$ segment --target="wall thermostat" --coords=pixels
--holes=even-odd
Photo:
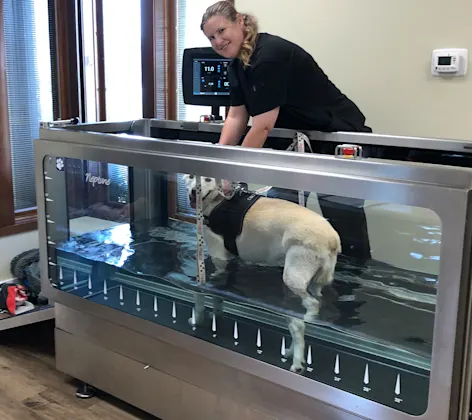
[[[468,49],[438,49],[433,51],[432,58],[432,68],[431,68],[433,76],[463,76],[467,73],[468,61]]]

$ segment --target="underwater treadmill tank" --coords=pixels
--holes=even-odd
[[[173,172],[167,169],[172,166],[127,165],[120,162],[48,153],[43,160],[44,200],[49,261],[48,276],[55,289],[169,328],[287,371],[292,367],[291,345],[293,337],[289,324],[296,319],[305,325],[303,371],[292,373],[411,415],[420,416],[428,411],[435,322],[444,230],[440,216],[433,208],[403,204],[410,199],[403,194],[392,194],[391,199],[373,200],[353,191],[351,196],[334,194],[323,184],[312,184],[312,189],[302,188],[306,211],[321,215],[339,233],[342,249],[337,258],[332,283],[322,288],[318,315],[307,320],[304,299],[283,282],[284,261],[253,262],[241,248],[236,255],[231,253],[222,270],[209,252],[208,243],[203,241],[204,274],[199,269],[198,252],[200,237],[195,206],[209,199],[204,185],[213,179],[216,169],[189,171],[184,163],[175,164]],[[280,199],[298,206],[299,192],[275,181],[268,184],[246,177],[226,177],[238,194],[260,195],[272,207]],[[273,241],[274,232],[288,227],[281,224],[264,227],[257,239],[260,247],[278,247]],[[229,207],[219,216],[222,229],[239,231],[237,209]],[[184,173],[199,178],[203,188],[196,198],[185,188]],[[356,236],[360,222],[365,227],[367,238]],[[308,292],[311,299],[317,295],[311,284]],[[272,220],[281,220],[288,215],[279,214]],[[372,189],[384,187],[372,184]]]

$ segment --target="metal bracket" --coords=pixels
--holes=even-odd
[[[56,128],[65,127],[71,125],[77,125],[80,123],[80,119],[78,117],[74,117],[69,119],[63,120],[49,121],[51,122],[42,121],[38,124],[40,124],[40,128]]]
[[[292,143],[296,149],[297,152],[301,153],[305,153],[305,144],[307,145],[311,153],[313,153],[310,142],[309,138],[304,133],[298,132],[297,132],[296,136],[296,140]],[[304,207],[305,205],[305,191],[299,189],[298,193],[298,197],[299,205]]]

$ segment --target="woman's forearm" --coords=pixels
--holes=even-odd
[[[248,115],[246,109],[231,108],[223,127],[221,136],[218,144],[227,145],[237,145],[247,127],[248,119]]]
[[[268,130],[258,126],[253,125],[247,134],[242,144],[243,147],[262,148],[268,136],[269,132]]]

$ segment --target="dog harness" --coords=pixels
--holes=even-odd
[[[204,216],[204,224],[210,228],[213,233],[223,236],[225,248],[231,253],[237,256],[239,255],[236,244],[236,239],[242,232],[244,218],[247,212],[256,202],[261,196],[253,193],[249,193],[241,189],[235,193],[231,199],[224,200],[212,210],[209,216]]]

